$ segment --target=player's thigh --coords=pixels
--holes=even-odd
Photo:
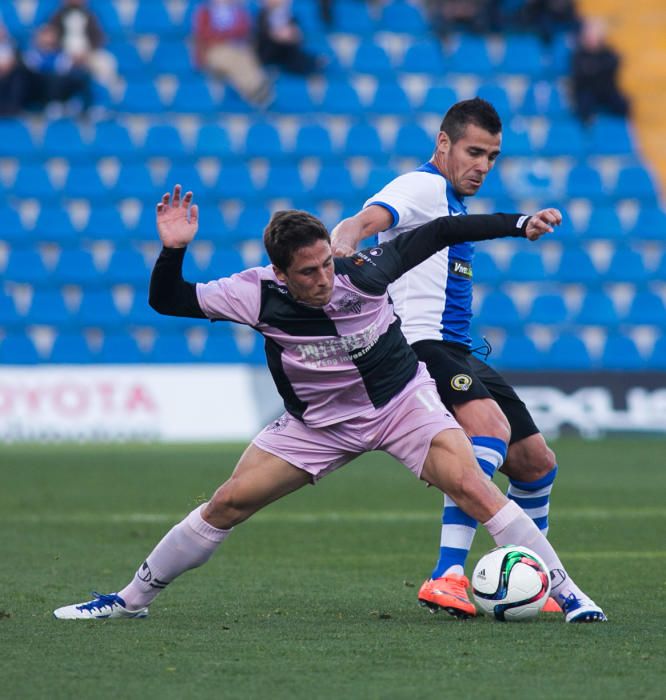
[[[428,340],[416,342],[412,346],[419,359],[425,363],[437,386],[437,390],[445,406],[451,410],[467,434],[471,436],[492,436],[508,442],[510,433],[508,421],[481,377],[477,375],[473,355],[462,349],[458,349],[441,341]]]
[[[486,478],[475,459],[471,444],[463,431],[451,429],[440,432],[432,441],[423,468],[421,478],[451,496],[466,513],[481,522],[488,521],[504,504],[506,499],[492,482]]]

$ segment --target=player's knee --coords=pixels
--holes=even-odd
[[[503,471],[509,476],[520,481],[535,481],[543,477],[555,468],[557,461],[555,453],[546,443],[542,436],[538,434],[517,442],[510,446],[508,456]]]
[[[229,482],[218,489],[205,506],[202,512],[202,518],[212,526],[221,529],[229,529],[237,525],[246,519],[247,515],[238,498],[232,485]]]

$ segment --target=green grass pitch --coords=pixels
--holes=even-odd
[[[178,579],[154,604],[147,620],[95,622],[56,621],[50,614],[54,607],[88,599],[91,590],[107,592],[121,588],[163,532],[227,478],[241,446],[1,446],[0,456],[0,698],[332,698],[540,698],[662,698],[666,681],[666,441],[654,438],[616,439],[590,443],[568,438],[554,443],[561,466],[551,508],[551,538],[570,571],[605,609],[611,621],[606,625],[566,626],[559,615],[542,615],[532,623],[498,623],[484,617],[462,622],[443,614],[431,615],[416,605],[417,588],[433,566],[438,544],[441,497],[384,454],[367,455],[321,482],[273,505],[237,529],[207,565]],[[471,564],[492,544],[484,530],[476,538]]]

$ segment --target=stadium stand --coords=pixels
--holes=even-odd
[[[160,317],[148,307],[146,287],[158,246],[154,225],[154,203],[178,179],[201,202],[199,244],[189,270],[200,279],[230,274],[258,261],[258,240],[272,210],[292,206],[311,208],[331,223],[351,213],[395,175],[428,159],[442,112],[456,100],[478,94],[494,102],[504,121],[503,154],[499,165],[469,209],[525,208],[554,203],[564,208],[565,222],[548,246],[477,246],[474,274],[479,292],[477,331],[503,334],[493,361],[504,369],[666,369],[666,220],[657,183],[638,150],[631,121],[604,116],[583,127],[572,112],[565,87],[570,49],[565,36],[555,35],[549,46],[530,34],[488,37],[458,33],[444,44],[429,28],[419,3],[405,0],[377,3],[337,0],[331,27],[324,27],[312,0],[294,0],[294,8],[306,35],[306,45],[330,61],[318,77],[275,76],[275,100],[265,111],[257,111],[229,87],[205,77],[193,67],[189,40],[194,1],[150,2],[90,0],[107,34],[122,79],[98,112],[79,119],[30,113],[0,120],[0,216],[3,223],[0,239],[0,362],[11,365],[44,362],[261,362],[261,343],[241,348],[230,330],[211,329],[201,345],[189,342],[183,331],[197,323]],[[52,2],[3,3],[2,18],[24,49],[34,26],[52,12]],[[31,336],[34,326],[46,326],[55,332],[52,348],[38,352]],[[656,341],[647,349],[636,341],[636,331],[650,332]],[[602,333],[602,344],[594,349],[586,341],[589,328]],[[154,343],[137,342],[137,329],[156,335]],[[553,331],[545,343],[534,328],[544,325]],[[99,332],[99,343],[89,343],[91,328]],[[26,293],[30,303],[17,303]]]

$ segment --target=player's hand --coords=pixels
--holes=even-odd
[[[181,185],[177,184],[174,188],[173,197],[167,192],[163,196],[156,208],[156,217],[158,233],[163,245],[168,248],[181,248],[186,246],[193,240],[198,228],[198,205],[192,205],[193,192],[187,191],[181,201]]]
[[[332,255],[335,257],[348,257],[353,255],[357,252],[355,248],[341,241],[332,241],[331,244]]]
[[[532,241],[537,240],[546,233],[552,233],[555,226],[561,225],[562,219],[562,215],[560,211],[554,208],[548,208],[536,212],[529,220],[526,230],[526,237]]]

